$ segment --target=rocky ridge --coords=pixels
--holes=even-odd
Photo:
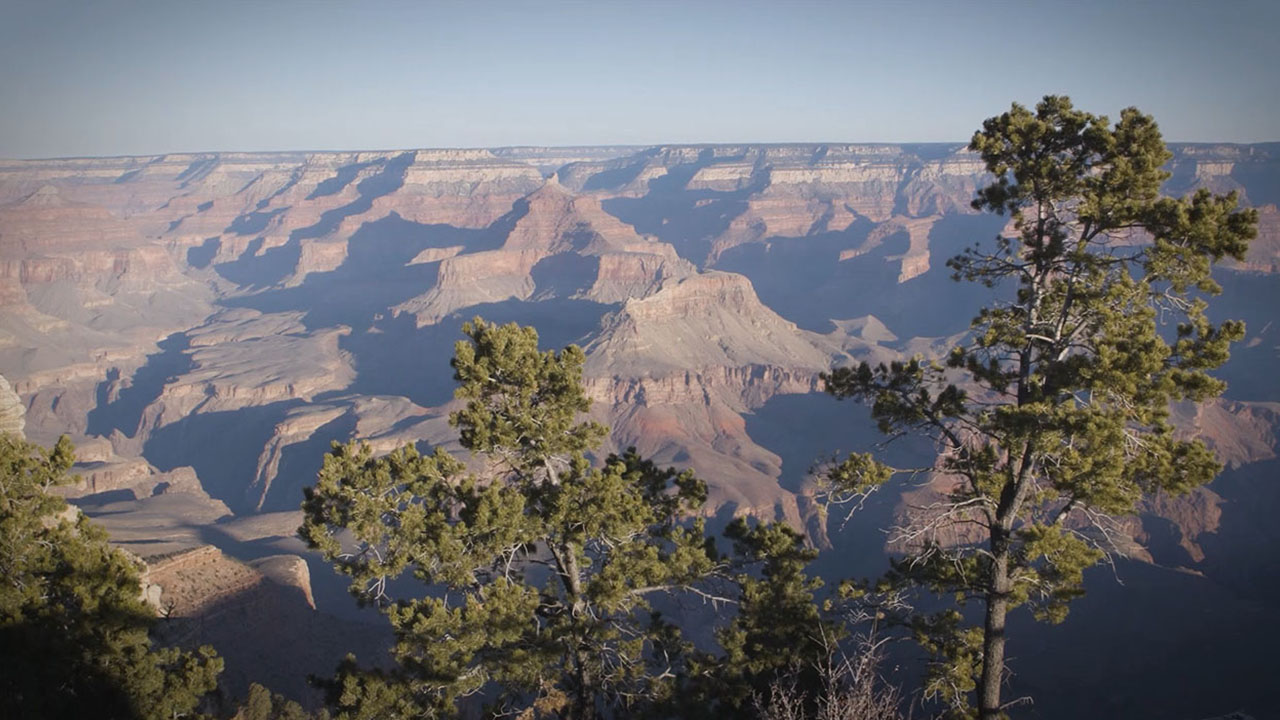
[[[12,389],[6,379],[0,375],[0,434],[7,433],[20,437],[24,437],[25,415],[21,399]]]

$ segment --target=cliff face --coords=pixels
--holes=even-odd
[[[633,445],[661,461],[696,466],[710,484],[713,501],[710,512],[725,506],[737,513],[783,518],[800,526],[806,519],[792,494],[777,487],[781,459],[749,438],[742,415],[758,408],[776,395],[814,392],[819,375],[840,353],[827,338],[800,330],[760,303],[749,280],[740,275],[712,271],[666,281],[653,295],[626,300],[622,307],[602,320],[600,333],[587,346],[587,390],[613,429],[613,440],[618,449]]]
[[[587,372],[593,375],[611,374],[617,377],[661,376],[673,372],[679,373],[706,368],[739,367],[751,365],[806,368],[816,371],[829,367],[832,357],[816,345],[818,341],[761,304],[749,280],[741,275],[713,271],[665,282],[659,291],[643,298],[630,299],[617,311],[604,319],[600,334],[586,347],[589,357]]]
[[[220,604],[256,589],[265,579],[262,574],[227,557],[215,547],[207,545],[149,561],[142,579],[144,587],[153,586],[159,588],[157,612],[166,616],[187,617],[199,616]]]
[[[21,399],[13,390],[3,376],[0,376],[0,434],[11,434],[20,437],[24,437],[25,415]]]
[[[266,556],[245,564],[206,544],[171,553],[144,558],[143,593],[161,618],[156,630],[161,642],[186,646],[213,645],[227,665],[220,681],[225,690],[243,696],[251,682],[271,683],[273,690],[311,704],[319,700],[319,693],[307,683],[307,675],[327,675],[347,652],[360,652],[364,657],[375,655],[383,638],[378,630],[316,611],[308,568],[303,558],[291,554]]]
[[[574,195],[552,178],[542,187],[516,203],[513,210],[488,228],[493,238],[506,236],[499,248],[475,250],[464,245],[414,257],[417,264],[440,260],[435,284],[428,292],[397,305],[394,311],[413,314],[419,327],[434,324],[457,310],[482,304],[516,300],[583,297],[605,304],[652,292],[663,278],[688,274],[693,268],[678,259],[672,247],[636,233],[634,229],[603,210],[598,198]]]
[[[1230,261],[1229,265],[1238,267],[1243,270],[1261,273],[1272,274],[1280,273],[1280,211],[1273,203],[1258,208],[1259,218],[1258,235],[1250,244],[1249,250],[1243,262]]]

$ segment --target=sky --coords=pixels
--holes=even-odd
[[[23,158],[190,152],[733,142],[966,142],[983,119],[1049,94],[1068,94],[1079,108],[1116,117],[1123,107],[1136,106],[1156,117],[1168,141],[1280,142],[1280,2],[1257,0],[938,1],[760,2],[463,2],[166,0],[154,2],[0,0],[0,157]]]

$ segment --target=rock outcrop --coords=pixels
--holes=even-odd
[[[678,257],[672,247],[636,233],[634,229],[605,212],[596,197],[575,195],[551,178],[539,189],[518,202],[514,210],[490,229],[496,233],[508,227],[501,248],[469,252],[463,247],[426,251],[415,257],[413,263],[440,261],[435,285],[429,292],[396,306],[394,311],[413,314],[419,327],[434,324],[456,310],[480,304],[533,298],[582,297],[603,303],[613,303],[653,291],[664,278],[687,275],[693,268]],[[539,265],[546,270],[535,278]]]
[[[13,390],[6,379],[0,374],[0,434],[11,434],[20,437],[24,437],[25,419],[24,407],[20,398]]]
[[[760,303],[749,280],[739,274],[710,272],[667,281],[659,291],[647,297],[630,300],[604,321],[600,335],[586,347],[589,355],[587,371],[591,376],[653,377],[710,367],[737,367],[755,365],[821,370],[830,366],[831,354],[820,348],[817,336],[809,336]]]
[[[313,610],[317,608],[311,587],[310,572],[308,566],[302,557],[295,555],[274,555],[253,560],[249,563],[250,567],[256,570],[269,580],[283,587],[289,587],[297,589],[301,594],[307,606]]]
[[[179,374],[167,379],[155,400],[148,406],[142,421],[151,432],[196,413],[224,412],[289,400],[307,400],[323,392],[341,390],[349,385],[354,375],[349,359],[340,348],[340,339],[350,331],[342,326],[309,332],[297,315],[248,312],[217,316],[208,323],[193,329],[187,335],[188,348],[182,351],[188,367]]]
[[[659,460],[694,466],[712,485],[712,507],[734,507],[738,513],[754,513],[803,525],[806,521],[794,495],[776,485],[781,459],[748,438],[742,414],[759,407],[775,395],[813,392],[817,387],[817,373],[829,367],[836,352],[822,336],[805,333],[761,304],[747,278],[732,273],[708,272],[666,281],[657,293],[629,301],[603,321],[601,333],[587,347],[587,389],[597,404],[606,409],[618,447],[633,445]]]
[[[266,581],[263,574],[226,556],[216,547],[206,545],[161,557],[145,558],[147,568],[142,578],[144,587],[154,586],[160,588],[158,612],[167,617],[194,617],[204,613],[225,601],[245,593]]]
[[[1273,274],[1280,273],[1280,212],[1274,204],[1269,204],[1258,209],[1259,213],[1258,235],[1250,244],[1249,249],[1243,262],[1229,261],[1229,265],[1253,272]]]

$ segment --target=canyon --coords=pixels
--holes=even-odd
[[[280,649],[270,658],[276,684],[301,697],[305,675],[341,658],[344,638],[372,655],[362,622],[335,576],[294,538],[302,498],[331,442],[360,438],[381,452],[408,443],[457,450],[449,360],[462,323],[474,317],[536,326],[544,348],[576,343],[586,350],[585,378],[594,417],[612,428],[606,451],[635,447],[659,463],[692,468],[710,484],[708,511],[719,525],[739,514],[788,521],[826,551],[818,564],[833,579],[851,556],[860,572],[875,572],[891,549],[880,528],[940,490],[935,483],[891,488],[867,506],[860,531],[827,521],[812,498],[809,469],[836,450],[869,450],[880,441],[865,410],[824,396],[818,373],[850,362],[939,355],[961,333],[992,291],[952,281],[944,262],[967,245],[992,238],[1006,222],[970,209],[973,192],[989,180],[979,159],[958,144],[874,145],[797,144],[189,154],[142,157],[0,160],[0,427],[46,445],[68,433],[80,450],[72,501],[109,529],[115,542],[146,560],[180,615],[207,618],[176,633],[216,639],[243,678],[254,661],[251,633],[198,634],[230,615],[267,635],[325,636],[315,647],[287,646],[308,661],[292,669]],[[1245,260],[1222,267],[1212,316],[1245,319],[1249,332],[1221,373],[1231,386],[1224,399],[1174,409],[1180,429],[1204,437],[1227,468],[1217,482],[1184,498],[1154,498],[1126,526],[1125,588],[1099,571],[1078,615],[1106,627],[1201,626],[1160,645],[1179,653],[1201,635],[1230,638],[1206,659],[1236,673],[1218,694],[1202,693],[1205,707],[1181,707],[1192,691],[1170,696],[1168,709],[1213,715],[1227,696],[1280,707],[1267,679],[1250,665],[1278,633],[1244,629],[1280,607],[1277,457],[1280,428],[1280,145],[1174,145],[1167,193],[1235,191],[1260,213],[1260,231]],[[1071,708],[1068,689],[1054,690],[1051,677],[1100,682],[1101,671],[1061,668],[1029,650],[1024,685]],[[1151,677],[1170,668],[1134,648],[1115,648],[1110,664],[1136,663]],[[1141,708],[1140,688],[1112,688],[1116,713]],[[1204,600],[1218,609],[1208,620],[1181,606]],[[930,452],[907,442],[889,451],[914,458]],[[1034,641],[1050,648],[1064,629],[1046,629]]]

